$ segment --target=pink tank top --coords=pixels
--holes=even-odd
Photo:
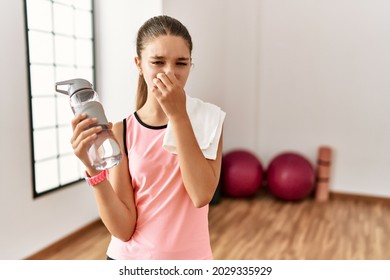
[[[135,112],[126,119],[126,136],[125,141],[128,154],[129,171],[134,192],[135,203],[137,211],[137,222],[135,232],[129,241],[124,242],[112,236],[107,252],[108,256],[115,259],[137,259],[141,260],[154,259],[212,259],[208,225],[208,206],[196,209],[188,195],[182,181],[177,155],[165,151],[162,147],[166,126],[154,127],[147,125],[140,120]]]

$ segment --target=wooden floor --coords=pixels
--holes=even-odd
[[[310,259],[341,260],[339,259],[366,260],[390,259],[390,200],[371,200],[340,196],[333,196],[327,203],[319,203],[310,198],[297,203],[279,201],[265,194],[261,194],[257,197],[252,199],[238,199],[222,198],[218,204],[210,206],[210,236],[215,259],[259,259],[276,260],[294,259],[301,260]],[[83,230],[29,258],[30,259],[105,259],[105,252],[110,239],[108,232],[100,222],[96,222]]]
[[[309,259],[313,260],[322,259],[330,260],[347,259],[359,260],[366,259],[390,259],[390,202],[385,200],[375,201],[337,196],[325,203],[319,203],[311,199],[296,203],[278,201],[268,196],[263,196],[250,200],[238,200],[226,199],[218,206],[212,209],[210,217],[211,231],[211,240],[215,259],[295,259],[302,260]]]

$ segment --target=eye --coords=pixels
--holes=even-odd
[[[177,62],[176,65],[181,66],[186,66],[189,64],[185,62]]]
[[[162,65],[165,63],[162,61],[152,61],[151,63],[154,65]]]

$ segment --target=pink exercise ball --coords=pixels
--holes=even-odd
[[[267,184],[270,192],[277,198],[288,201],[294,201],[301,200],[308,196],[313,191],[315,182],[315,172],[313,167],[307,159],[301,155],[291,152],[283,153],[275,157],[270,163],[267,170]]]
[[[260,189],[263,177],[263,168],[259,159],[251,152],[244,150],[235,150],[224,154],[222,161],[222,189],[224,194],[231,197],[239,198],[250,197],[255,195],[259,189]]]

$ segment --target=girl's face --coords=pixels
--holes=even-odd
[[[154,87],[153,80],[158,73],[173,73],[178,81],[180,86],[184,89],[191,67],[191,56],[190,51],[186,42],[182,37],[169,35],[164,35],[158,37],[147,44],[141,53],[141,59],[137,57],[135,59],[136,63],[144,78],[148,87],[148,93]]]

